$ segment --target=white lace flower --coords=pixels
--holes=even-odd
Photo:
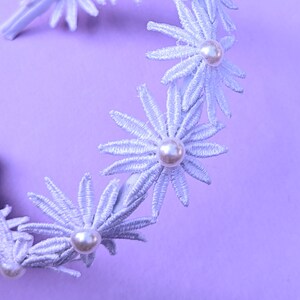
[[[183,101],[183,109],[186,111],[197,101],[204,97],[206,101],[209,120],[213,123],[217,123],[216,109],[218,105],[223,113],[229,117],[231,116],[231,112],[223,91],[222,86],[224,84],[232,90],[236,92],[242,93],[243,89],[234,77],[245,78],[245,73],[227,59],[225,58],[225,54],[233,45],[235,40],[233,36],[227,36],[218,41],[216,37],[216,23],[212,24],[209,19],[207,13],[197,0],[192,1],[192,11],[180,0],[175,0],[180,20],[183,28],[178,27],[166,24],[160,24],[152,22],[148,22],[148,30],[156,31],[171,36],[179,42],[176,46],[168,47],[147,53],[148,58],[159,60],[180,59],[181,61],[166,72],[162,80],[163,84],[168,84],[181,78],[185,78],[187,85]]]
[[[60,266],[54,265],[59,258],[61,253],[56,249],[47,247],[46,245],[46,241],[39,243],[33,246],[33,237],[27,233],[11,230],[29,221],[29,217],[23,217],[6,220],[6,218],[11,211],[11,207],[7,206],[0,211],[0,271],[3,276],[10,278],[17,278],[23,275],[27,268],[46,268],[55,270],[61,272],[67,273],[73,276],[77,277],[81,276],[79,272]]]
[[[27,253],[28,245],[25,251],[21,250],[20,244],[28,244],[32,243],[32,237],[23,233],[19,233],[15,231],[12,231],[12,229],[24,223],[28,222],[29,218],[27,217],[16,218],[8,220],[5,219],[11,211],[11,207],[7,206],[4,209],[0,210],[0,270],[2,274],[7,277],[13,278],[21,276],[24,272],[24,269],[21,265],[21,263],[24,259]]]
[[[131,220],[126,220],[134,211],[144,199],[145,195],[142,196],[130,206],[126,207],[120,207],[120,189],[118,180],[112,180],[103,193],[97,206],[94,205],[94,194],[90,175],[86,174],[82,179],[79,187],[78,200],[78,209],[51,180],[46,178],[46,185],[52,195],[53,201],[45,197],[31,193],[29,195],[30,200],[55,222],[54,224],[46,223],[28,223],[19,227],[19,230],[28,232],[34,234],[41,234],[53,237],[41,242],[40,253],[43,254],[43,247],[47,248],[52,248],[62,253],[57,261],[55,261],[55,265],[62,265],[79,256],[88,267],[94,262],[96,248],[101,244],[108,249],[111,254],[116,254],[115,244],[114,239],[127,239],[144,241],[143,237],[137,230],[154,223],[152,218],[139,218]]]
[[[54,5],[54,9],[51,15],[50,22],[50,26],[54,28],[63,17],[68,24],[70,31],[75,31],[77,28],[78,10],[81,9],[91,16],[95,17],[98,15],[99,11],[95,4],[105,5],[107,1],[103,0],[23,0],[19,9],[10,19],[1,26],[1,32],[4,37],[11,40],[15,38],[26,27],[35,19],[50,9]],[[116,4],[116,0],[110,0],[111,4]],[[141,1],[135,0],[138,4]]]
[[[167,109],[166,119],[144,85],[139,88],[139,95],[150,124],[152,125],[153,129],[149,128],[148,125],[130,116],[115,111],[111,112],[111,116],[118,125],[133,135],[138,139],[121,140],[98,146],[101,152],[116,155],[123,155],[127,158],[117,161],[103,171],[103,175],[110,175],[127,172],[140,174],[132,186],[132,190],[128,197],[126,203],[131,203],[131,200],[146,193],[149,188],[154,184],[155,185],[152,205],[152,213],[155,218],[158,216],[166,193],[169,182],[171,181],[177,196],[186,207],[189,202],[188,186],[185,177],[185,172],[197,179],[208,184],[210,183],[210,179],[206,171],[198,159],[202,159],[218,155],[227,152],[227,148],[214,143],[205,142],[206,140],[214,135],[224,127],[220,124],[199,124],[200,115],[199,111],[201,105],[198,101],[187,113],[182,113],[182,98],[178,89],[175,85],[171,85],[168,92]]]

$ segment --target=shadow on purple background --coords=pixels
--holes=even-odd
[[[214,182],[209,187],[188,178],[192,197],[189,209],[183,208],[170,189],[157,225],[145,230],[149,243],[118,242],[118,256],[110,257],[102,247],[91,270],[80,269],[84,273],[79,281],[66,276],[41,270],[30,271],[19,281],[0,280],[0,294],[2,300],[119,299],[134,299],[273,300],[289,300],[300,299],[300,248],[299,145],[299,55],[300,51],[299,32],[300,20],[297,12],[300,6],[296,0],[285,1],[239,1],[240,11],[231,13],[238,27],[238,43],[228,56],[249,73],[243,84],[246,90],[244,97],[228,92],[234,118],[225,121],[228,127],[216,137],[216,141],[226,145],[231,149],[228,155],[204,161]],[[163,109],[165,104],[166,88],[159,83],[166,68],[175,62],[149,62],[145,57],[145,52],[174,43],[171,39],[146,31],[146,23],[150,20],[177,24],[177,14],[171,0],[145,0],[138,8],[130,1],[121,1],[116,7],[108,6],[102,9],[99,19],[92,19],[81,14],[78,33],[69,33],[63,24],[56,30],[47,29],[47,15],[37,20],[14,43],[0,39],[0,113],[0,157],[5,167],[1,205],[6,201],[15,207],[15,214],[27,214],[34,220],[45,220],[39,211],[30,204],[26,197],[28,191],[47,194],[43,181],[45,175],[49,176],[71,197],[76,198],[77,186],[82,175],[87,171],[92,172],[98,196],[109,178],[100,178],[99,171],[109,164],[113,159],[98,153],[97,144],[128,136],[114,125],[108,113],[113,108],[145,120],[135,87],[146,82]],[[16,7],[16,2],[6,1],[0,12],[0,19],[4,21]],[[149,198],[138,213],[147,216],[150,212],[151,202]]]

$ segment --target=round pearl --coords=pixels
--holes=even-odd
[[[200,48],[200,51],[204,59],[208,65],[213,66],[217,66],[221,63],[223,56],[223,52],[224,52],[222,47],[217,41],[213,40],[208,40],[203,43]]]
[[[18,264],[14,262],[15,263],[8,264],[4,264],[0,266],[0,270],[2,275],[5,277],[14,279],[19,278],[25,273],[25,269],[21,266]]]
[[[73,233],[71,237],[71,241],[72,245],[77,252],[81,254],[89,254],[93,252],[94,252],[97,247],[101,242],[101,237],[99,233],[95,230],[91,229],[83,229],[85,230],[80,230]]]
[[[157,154],[159,161],[163,166],[168,167],[175,167],[179,165],[183,160],[185,154],[185,150],[184,146],[180,140],[173,138],[175,139],[167,139],[163,141],[162,142],[159,146],[158,152]]]

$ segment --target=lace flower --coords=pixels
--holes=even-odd
[[[21,263],[27,253],[21,252],[19,245],[25,243],[30,243],[32,239],[31,236],[22,234],[11,230],[14,228],[26,222],[30,219],[27,217],[16,218],[8,220],[5,219],[11,211],[11,207],[7,206],[4,209],[0,210],[0,268],[2,275],[12,278],[19,277],[24,273],[24,269],[21,265]]]
[[[33,241],[33,237],[25,232],[12,231],[12,229],[29,221],[29,217],[23,217],[6,220],[6,218],[11,211],[11,207],[7,206],[4,209],[0,210],[0,270],[3,276],[10,278],[17,278],[21,276],[25,273],[26,268],[48,268],[67,273],[74,276],[79,277],[81,273],[65,268],[54,266],[55,261],[58,259],[60,254],[48,248],[43,246],[43,243],[39,243],[32,247]]]
[[[53,202],[45,197],[31,193],[29,195],[30,200],[55,222],[54,224],[42,223],[28,223],[19,227],[19,230],[29,232],[33,234],[41,234],[53,237],[43,242],[48,246],[63,252],[60,257],[55,263],[61,265],[71,260],[75,259],[79,255],[88,268],[93,263],[95,256],[95,251],[100,243],[107,248],[111,254],[116,254],[116,248],[114,239],[127,239],[144,241],[144,239],[137,230],[145,227],[153,223],[153,218],[139,218],[131,220],[126,220],[134,211],[144,199],[145,195],[141,197],[131,205],[127,207],[120,207],[120,192],[119,183],[116,179],[111,181],[104,191],[96,209],[94,205],[94,194],[90,175],[86,174],[82,179],[79,187],[78,202],[79,208],[75,207],[72,203],[50,179],[46,178],[46,185],[52,195]]]
[[[98,16],[98,10],[92,0],[26,0],[21,2],[21,5],[18,11],[5,23],[1,27],[1,31],[3,36],[8,39],[12,40],[26,27],[35,19],[50,9],[50,7],[54,5],[55,7],[50,19],[50,26],[55,27],[65,12],[65,19],[68,24],[71,31],[76,30],[77,26],[77,21],[78,7],[80,7],[89,14],[93,16]]]
[[[230,109],[222,89],[222,84],[224,84],[232,90],[236,92],[242,93],[243,89],[233,77],[245,78],[245,73],[224,57],[224,52],[228,51],[233,45],[235,40],[233,36],[227,36],[223,38],[218,42],[216,39],[216,23],[212,24],[210,21],[206,11],[201,6],[197,0],[192,1],[192,11],[180,0],[175,0],[180,20],[183,28],[178,27],[166,24],[160,24],[152,22],[148,22],[148,30],[156,31],[170,36],[178,40],[178,44],[175,46],[164,48],[154,51],[148,53],[148,58],[160,60],[177,59],[181,59],[181,61],[166,72],[162,80],[164,85],[182,78],[187,79],[187,85],[183,100],[183,109],[186,111],[198,100],[203,96],[206,100],[209,120],[213,123],[217,122],[216,111],[216,107],[219,106],[223,113],[229,117],[231,116]]]
[[[47,11],[54,5],[54,8],[49,23],[52,28],[56,27],[60,19],[64,18],[68,25],[71,31],[75,31],[77,27],[78,9],[80,8],[90,15],[94,17],[98,16],[99,12],[95,4],[95,2],[101,5],[105,5],[107,1],[103,0],[23,0],[19,9],[7,22],[2,25],[1,30],[3,36],[8,39],[12,40],[26,27],[35,19]],[[117,0],[110,0],[111,4],[115,4]],[[135,2],[139,3],[139,1],[135,0]]]
[[[168,91],[167,108],[166,119],[144,85],[139,88],[139,95],[150,124],[152,125],[153,129],[149,129],[148,125],[132,117],[115,111],[111,111],[111,116],[118,125],[136,137],[138,139],[131,139],[112,142],[99,146],[100,151],[110,154],[117,155],[123,155],[127,157],[114,163],[102,172],[105,175],[109,175],[126,172],[131,173],[138,173],[140,175],[133,185],[128,197],[125,203],[130,203],[133,196],[138,196],[142,195],[154,184],[154,191],[152,207],[152,211],[153,217],[157,217],[160,211],[170,180],[177,195],[177,196],[186,207],[189,202],[188,188],[185,176],[185,172],[197,179],[208,184],[210,183],[210,179],[206,171],[197,158],[201,159],[218,155],[227,152],[226,148],[217,144],[206,142],[206,139],[211,137],[224,127],[220,123],[215,126],[211,124],[198,124],[200,116],[199,111],[201,103],[197,102],[187,113],[182,113],[182,101],[180,93],[178,89],[175,85],[171,85]]]

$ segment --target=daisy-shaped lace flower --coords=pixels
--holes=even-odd
[[[21,263],[24,258],[23,252],[19,250],[19,245],[23,242],[27,244],[32,242],[32,237],[24,233],[20,233],[11,230],[13,229],[21,224],[28,222],[29,218],[27,217],[16,218],[8,220],[5,219],[11,211],[11,207],[7,206],[4,209],[0,210],[0,270],[3,276],[11,278],[19,277],[24,274],[24,270]]]
[[[92,16],[98,16],[98,10],[92,0],[25,0],[21,2],[19,10],[5,23],[1,27],[1,31],[3,36],[8,39],[12,40],[26,27],[36,18],[44,13],[48,10],[54,5],[55,7],[50,19],[50,26],[54,28],[65,13],[65,19],[68,24],[71,31],[75,31],[77,27],[77,16],[79,7],[85,11]]]
[[[97,247],[100,243],[107,248],[111,254],[116,254],[116,249],[114,239],[127,239],[144,241],[144,239],[137,230],[154,223],[152,218],[139,218],[131,220],[126,220],[134,211],[144,199],[145,195],[141,196],[138,200],[128,207],[120,207],[120,189],[118,180],[112,180],[104,191],[97,206],[94,206],[94,194],[90,175],[86,174],[82,179],[79,187],[78,200],[78,209],[51,180],[46,178],[46,185],[52,195],[53,202],[45,197],[31,193],[29,195],[30,200],[55,222],[54,224],[44,223],[30,223],[19,226],[19,230],[35,234],[42,234],[51,237],[44,242],[47,247],[53,247],[58,251],[63,252],[54,264],[61,265],[75,259],[79,255],[88,268],[94,260]]]
[[[71,31],[75,31],[77,27],[78,12],[79,8],[86,12],[88,14],[94,17],[98,16],[99,12],[95,4],[105,5],[107,1],[103,0],[23,0],[18,11],[6,22],[1,26],[1,31],[3,36],[8,39],[12,40],[30,24],[31,22],[54,6],[54,9],[51,15],[49,23],[52,28],[56,27],[60,19],[64,18],[68,25]],[[110,0],[111,4],[116,4],[116,0]],[[141,1],[135,0],[136,4]]]
[[[178,27],[166,24],[160,24],[152,22],[148,22],[148,30],[156,31],[170,36],[178,40],[178,45],[164,48],[147,53],[148,58],[160,60],[177,59],[181,59],[181,61],[166,72],[162,80],[165,85],[184,77],[187,81],[186,92],[183,99],[183,109],[186,111],[198,100],[203,96],[206,100],[209,120],[213,123],[217,122],[216,111],[216,107],[219,106],[223,113],[229,117],[231,116],[230,109],[222,89],[222,84],[224,84],[235,92],[243,93],[243,89],[233,77],[245,78],[245,73],[224,57],[224,53],[232,47],[235,40],[233,36],[227,36],[223,38],[218,42],[216,39],[216,23],[212,24],[205,9],[195,0],[192,3],[192,11],[180,0],[175,0],[180,20],[183,28]]]
[[[215,22],[217,18],[218,17],[219,17],[224,28],[227,32],[230,32],[236,30],[236,26],[235,25],[226,11],[227,9],[236,10],[238,9],[238,6],[231,0],[197,0],[204,4],[206,8],[210,18],[211,22]]]
[[[6,218],[11,211],[11,207],[7,206],[4,209],[0,210],[0,270],[2,275],[9,278],[17,278],[23,275],[27,268],[50,268],[59,271],[64,272],[77,277],[81,274],[63,267],[54,266],[55,261],[59,258],[60,254],[54,251],[55,249],[48,248],[43,246],[43,242],[39,243],[32,247],[33,241],[33,237],[25,232],[12,231],[12,229],[29,221],[29,217],[23,217],[6,220]]]
[[[136,197],[142,195],[154,184],[154,190],[152,206],[152,211],[153,217],[157,217],[160,211],[170,180],[177,195],[177,196],[186,207],[189,202],[188,188],[184,173],[187,173],[198,180],[208,184],[211,182],[208,174],[197,158],[206,158],[218,155],[227,152],[226,148],[217,144],[206,142],[206,139],[211,137],[224,127],[220,124],[198,124],[200,116],[199,112],[201,103],[197,102],[187,113],[182,113],[182,98],[178,89],[175,85],[171,85],[168,90],[167,109],[166,119],[144,85],[139,88],[139,96],[141,100],[146,114],[153,129],[149,128],[148,125],[132,117],[122,113],[114,111],[111,112],[111,116],[118,125],[136,137],[138,139],[130,139],[107,143],[99,146],[100,152],[116,155],[123,155],[127,157],[114,163],[102,172],[105,175],[111,175],[124,172],[141,174],[133,185],[128,197],[125,203],[130,203],[133,196]]]

